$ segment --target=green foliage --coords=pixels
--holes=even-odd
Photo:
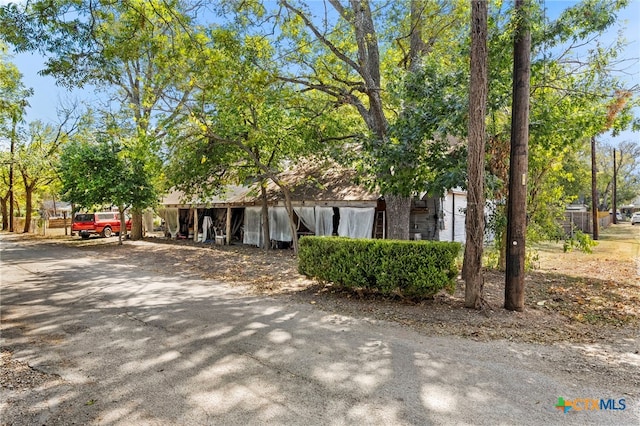
[[[22,121],[26,106],[28,106],[27,98],[33,94],[32,89],[25,87],[22,81],[22,75],[16,66],[11,62],[11,58],[6,53],[6,46],[0,40],[0,130],[4,136],[11,133],[14,125]]]
[[[483,266],[488,269],[498,270],[501,269],[500,262],[500,247],[495,246],[484,249],[483,256]],[[539,268],[539,254],[537,250],[528,247],[525,253],[525,271],[531,271]]]
[[[389,127],[389,137],[385,144],[373,138],[365,140],[363,154],[359,163],[359,171],[365,176],[376,176],[371,185],[380,188],[381,192],[409,196],[426,191],[432,195],[439,196],[447,189],[466,186],[466,145],[461,142],[466,132],[467,95],[466,90],[468,77],[463,69],[452,70],[450,65],[446,66],[439,62],[430,60],[426,62],[415,71],[407,74],[403,82],[391,88],[403,103],[402,113]]]
[[[333,136],[348,123],[325,99],[319,99],[315,96],[306,96],[275,77],[273,51],[262,37],[241,36],[235,30],[212,28],[204,39],[197,55],[192,58],[190,83],[198,88],[192,92],[181,122],[170,131],[167,140],[169,148],[166,160],[169,185],[188,194],[209,195],[217,192],[224,183],[244,183],[267,178],[282,186],[277,177],[285,168],[295,165],[298,161],[331,150]]]
[[[615,79],[613,73],[621,43],[619,39],[612,48],[604,49],[596,43],[600,35],[615,22],[617,13],[628,2],[616,1],[585,0],[567,9],[553,22],[547,21],[537,2],[531,2],[533,21],[530,26],[533,40],[529,140],[528,200],[527,205],[528,224],[527,241],[558,240],[563,238],[558,225],[568,204],[589,193],[590,173],[588,143],[591,137],[600,134],[610,126],[616,129],[630,124],[630,99],[626,105],[621,102],[625,94],[622,82]],[[488,166],[489,198],[505,202],[508,176],[511,74],[512,70],[512,23],[508,11],[492,9],[489,49],[490,58]],[[499,208],[500,217],[490,225],[498,237],[506,223],[502,218],[503,213]],[[608,181],[598,177],[598,182]]]
[[[589,235],[577,229],[573,231],[573,235],[565,239],[563,244],[563,248],[564,252],[568,252],[577,249],[585,253],[592,254],[592,248],[596,246],[598,242],[593,240]]]
[[[120,143],[109,141],[106,137],[99,135],[99,140],[94,143],[76,140],[65,146],[62,153],[60,162],[59,173],[63,186],[61,192],[63,200],[73,202],[79,207],[90,209],[96,206],[111,205],[127,208],[143,209],[154,204],[157,198],[156,193],[150,181],[150,176],[145,170],[144,162],[136,158],[128,157],[126,152]]]
[[[456,260],[461,248],[459,243],[446,242],[351,239],[335,237],[305,237],[300,240],[299,271],[303,274],[349,288],[363,288],[377,291],[383,294],[400,294],[411,297],[431,297],[443,289],[453,292],[458,271]]]

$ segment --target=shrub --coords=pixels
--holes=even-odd
[[[577,249],[585,253],[590,254],[593,252],[592,248],[596,246],[598,242],[593,240],[589,235],[581,231],[576,229],[571,237],[567,237],[564,241],[563,248],[564,252],[568,252],[574,250],[572,249]]]
[[[303,237],[300,241],[298,271],[307,276],[349,288],[363,288],[377,291],[383,294],[397,293],[411,297],[430,297],[444,289],[453,292],[458,271],[456,259],[461,247],[460,243],[427,241],[412,241],[352,239],[337,237]]]

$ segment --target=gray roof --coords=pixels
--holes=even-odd
[[[292,203],[310,205],[341,205],[366,203],[375,204],[381,195],[370,191],[362,185],[355,184],[356,171],[336,166],[326,168],[327,162],[309,162],[285,171],[279,175],[279,179],[291,189]],[[204,199],[200,197],[186,197],[183,192],[175,191],[168,194],[162,201],[162,205],[189,206],[205,206],[214,207],[259,205],[261,201],[258,183],[246,186],[230,185],[222,189],[222,192],[218,195]],[[284,196],[279,186],[270,180],[266,187],[268,203],[273,204],[279,204],[284,202]]]

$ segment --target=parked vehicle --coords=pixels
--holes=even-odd
[[[633,214],[631,218],[631,225],[640,224],[640,212],[637,212]]]
[[[118,212],[97,212],[95,213],[78,213],[75,215],[72,227],[72,232],[76,232],[84,239],[88,239],[93,233],[107,238],[120,233],[121,224],[119,214]],[[129,232],[131,229],[131,220],[127,217],[126,224],[126,228]]]

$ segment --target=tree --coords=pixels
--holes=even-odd
[[[56,134],[55,129],[51,126],[45,126],[41,121],[31,122],[26,142],[19,144],[16,154],[15,160],[17,169],[21,176],[25,192],[25,223],[23,232],[28,233],[30,229],[33,207],[33,198],[34,194],[39,187],[52,183],[57,178],[55,171],[58,147],[63,138],[60,133]]]
[[[320,145],[329,150],[335,119],[330,112],[318,116],[316,108],[327,102],[317,99],[313,109],[306,99],[286,84],[274,77],[274,64],[269,45],[260,37],[240,36],[233,30],[217,29],[210,32],[210,40],[203,38],[199,55],[192,58],[190,83],[195,87],[185,105],[184,121],[168,139],[170,145],[168,175],[173,185],[189,194],[205,195],[217,192],[224,183],[242,184],[260,182],[262,188],[265,180],[271,180],[279,187],[284,196],[293,239],[294,251],[297,251],[296,224],[293,219],[290,187],[280,178],[280,173],[288,167],[295,167],[300,161],[319,151]]]
[[[15,150],[19,135],[18,125],[22,122],[28,97],[32,94],[32,90],[25,87],[22,82],[22,76],[14,64],[10,63],[5,54],[5,48],[4,44],[0,44],[0,128],[4,134],[9,134],[10,154],[6,161],[9,170],[7,182],[8,186],[6,195],[2,197],[3,225],[3,229],[9,229],[10,233],[14,231],[14,188]],[[8,213],[5,208],[7,201],[9,205]]]
[[[37,121],[29,123],[29,129],[25,136],[25,140],[18,143],[15,159],[15,166],[22,178],[25,194],[25,221],[24,232],[29,233],[33,209],[34,194],[39,190],[43,189],[58,179],[56,172],[57,162],[59,158],[60,148],[77,129],[80,123],[80,118],[75,115],[75,106],[58,109],[58,113],[60,121],[58,125],[47,124]]]
[[[61,191],[62,199],[73,203],[77,206],[90,209],[96,206],[111,205],[118,206],[121,216],[121,229],[126,230],[124,219],[124,211],[129,207],[142,209],[153,205],[157,199],[157,194],[151,182],[151,177],[145,168],[144,163],[137,158],[130,156],[121,141],[115,138],[112,134],[103,133],[97,135],[97,140],[93,141],[85,135],[75,137],[73,141],[65,146],[61,155],[59,172],[63,187]],[[122,244],[122,232],[118,241]]]
[[[617,170],[617,199],[618,205],[630,203],[634,201],[640,192],[640,143],[636,141],[624,141],[615,146],[609,143],[597,143],[598,163],[598,182],[600,182],[598,189],[599,198],[596,202],[600,209],[605,211],[613,208],[614,166],[614,158],[611,152],[616,151],[615,166]]]
[[[386,201],[388,236],[392,238],[409,239],[409,210],[412,196],[425,189],[409,187],[416,180],[402,171],[409,169],[408,164],[415,164],[411,147],[389,137],[390,117],[394,118],[396,113],[389,98],[388,81],[398,81],[397,75],[404,75],[406,70],[397,66],[415,69],[420,68],[420,58],[439,47],[451,32],[459,31],[459,9],[456,2],[431,2],[413,1],[410,5],[411,13],[406,15],[407,1],[386,10],[384,6],[372,10],[370,2],[330,0],[333,11],[325,10],[325,20],[315,17],[312,9],[306,3],[282,0],[279,4],[286,10],[281,28],[295,48],[282,53],[293,65],[280,78],[297,88],[321,92],[339,106],[349,106],[357,111],[367,132],[364,149],[357,154],[367,162],[363,169],[372,174],[374,186],[382,192]],[[409,178],[404,183],[400,182],[403,176]],[[444,10],[457,12],[447,15]],[[385,23],[385,10],[389,19]],[[387,156],[392,152],[398,155]]]
[[[468,181],[466,221],[466,239],[463,270],[463,277],[465,281],[465,307],[479,309],[482,305],[482,296],[484,281],[482,270],[482,260],[484,240],[484,224],[485,194],[484,175],[485,165],[486,113],[488,82],[487,62],[488,58],[487,45],[487,19],[488,15],[487,4],[484,0],[472,1],[471,26],[471,56],[469,102],[469,118],[467,170]]]
[[[159,187],[161,178],[160,142],[168,127],[172,125],[189,91],[177,93],[172,90],[175,83],[187,78],[176,71],[185,67],[176,65],[189,60],[192,44],[185,29],[191,25],[181,1],[142,1],[104,2],[61,0],[30,2],[23,6],[12,4],[3,7],[0,11],[1,30],[6,39],[20,50],[37,50],[49,56],[42,74],[54,76],[61,85],[81,87],[89,83],[108,89],[116,89],[114,100],[119,104],[121,111],[129,111],[129,119],[137,128],[135,144],[131,142],[129,152],[144,162],[147,172],[154,175],[154,181]],[[134,206],[132,238],[142,238],[142,215]]]
[[[548,21],[534,2],[531,6],[532,62],[527,193],[527,240],[562,239],[558,218],[563,217],[566,204],[578,198],[586,169],[582,165],[582,155],[593,132],[600,128],[606,116],[606,109],[615,97],[615,92],[625,86],[613,76],[619,64],[617,57],[622,45],[620,39],[605,47],[597,45],[603,32],[615,22],[617,12],[624,2],[585,1],[568,8],[554,21]],[[513,22],[504,20],[502,16],[510,16],[503,10],[491,9],[490,26],[490,82],[487,156],[490,197],[496,201],[496,212],[489,223],[496,238],[496,245],[500,251],[500,267],[505,268],[506,185],[509,167],[509,114],[511,107],[507,85],[511,83],[509,54],[508,49],[512,49]],[[585,46],[593,47],[585,52]]]

